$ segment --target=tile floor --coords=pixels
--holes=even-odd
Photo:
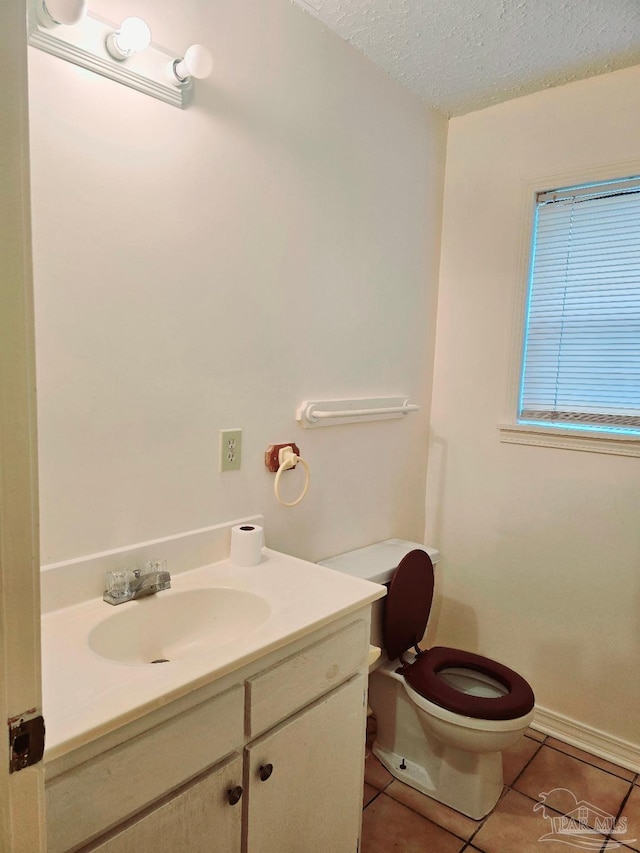
[[[572,850],[591,850],[597,853],[616,849],[621,853],[640,850],[640,775],[632,772],[530,729],[504,756],[504,790],[501,798],[492,812],[481,821],[472,820],[425,796],[392,777],[369,750],[375,735],[375,720],[369,719],[365,773],[363,827],[361,853],[488,853],[568,853]],[[561,816],[577,808],[574,797],[594,807],[584,812],[584,831],[578,826],[576,835],[569,835]],[[627,831],[609,835],[606,822],[596,831],[596,809],[616,818],[614,828]],[[549,794],[545,807],[534,811],[542,792],[551,792],[556,788],[567,789]]]

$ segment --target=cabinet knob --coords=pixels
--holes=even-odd
[[[271,763],[260,766],[259,771],[259,776],[261,781],[265,781],[269,779],[272,774],[273,770],[273,766]]]
[[[228,790],[227,795],[228,801],[230,805],[234,805],[238,803],[242,796],[243,790],[241,786],[237,786]]]

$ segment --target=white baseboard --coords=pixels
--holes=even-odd
[[[635,772],[640,772],[640,744],[629,742],[584,724],[553,711],[536,706],[534,719],[531,726],[535,730],[554,737],[567,743],[608,761]]]

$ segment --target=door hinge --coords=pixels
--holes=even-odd
[[[45,729],[44,718],[37,708],[33,708],[21,714],[8,719],[10,755],[9,773],[13,773],[35,764],[42,760],[44,752],[45,736]]]

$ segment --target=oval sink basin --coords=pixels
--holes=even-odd
[[[125,664],[141,665],[174,661],[213,647],[225,645],[238,639],[265,622],[270,613],[270,607],[266,600],[250,592],[228,588],[204,588],[177,592],[164,592],[118,605],[117,611],[92,628],[88,638],[88,643],[93,652],[106,659]]]

